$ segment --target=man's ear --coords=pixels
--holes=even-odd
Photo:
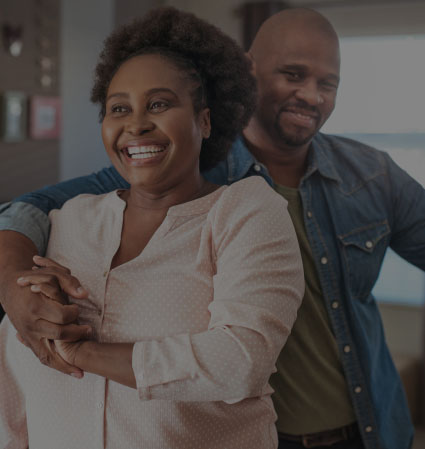
[[[255,78],[256,76],[256,63],[251,53],[251,52],[247,51],[245,54],[247,58],[250,62],[251,63],[250,72]]]
[[[204,139],[208,139],[210,137],[211,131],[210,108],[204,108],[200,113],[200,124],[202,132],[202,136]]]

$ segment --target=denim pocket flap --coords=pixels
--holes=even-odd
[[[372,253],[379,241],[390,233],[390,228],[387,220],[383,220],[385,221],[370,224],[370,225],[355,229],[344,235],[337,236],[345,247],[354,246],[368,253]]]

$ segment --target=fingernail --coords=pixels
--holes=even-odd
[[[77,288],[77,293],[80,294],[85,294],[86,292],[86,290],[82,287],[81,286]]]
[[[87,329],[87,334],[86,332],[87,337],[91,337],[93,333],[93,332],[92,328],[88,328],[90,329]]]
[[[24,282],[25,280],[25,278],[23,277],[19,277],[17,280],[17,282]]]
[[[79,373],[71,373],[70,375],[75,378],[79,378],[78,379],[82,378],[82,375]]]
[[[33,258],[34,259],[40,259],[42,258],[38,255],[34,255]]]
[[[36,285],[33,285],[29,288],[34,292],[40,292],[41,290],[40,286]]]

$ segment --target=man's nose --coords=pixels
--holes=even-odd
[[[318,88],[317,83],[313,80],[310,81],[306,82],[297,90],[296,95],[298,99],[302,100],[311,106],[316,106],[321,104],[325,101],[319,89]]]
[[[145,113],[139,113],[137,114],[132,114],[129,118],[125,126],[125,131],[131,134],[136,135],[140,135],[146,132],[153,130],[155,126],[154,124]]]

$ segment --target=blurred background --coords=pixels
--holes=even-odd
[[[152,7],[170,5],[193,13],[215,24],[246,48],[261,22],[270,15],[286,7],[308,6],[324,14],[333,24],[341,39],[341,82],[335,111],[323,129],[324,132],[348,136],[389,152],[398,164],[425,186],[425,55],[425,2],[421,0],[308,0],[244,2],[237,0],[0,0],[0,198],[1,204],[25,192],[66,179],[91,173],[109,164],[102,145],[97,110],[89,101],[94,68],[104,38],[117,26],[145,13]],[[374,292],[379,302],[390,348],[403,376],[415,422],[425,421],[422,404],[421,370],[423,355],[423,307],[425,296],[425,274],[389,251]]]

